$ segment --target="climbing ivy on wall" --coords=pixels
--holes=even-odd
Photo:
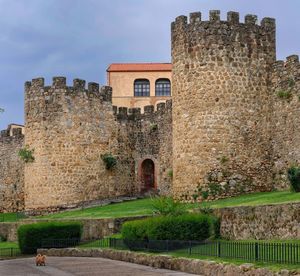
[[[116,156],[115,158],[111,153],[106,153],[102,155],[101,154],[101,158],[105,164],[107,170],[111,170],[112,168],[116,166],[117,162]]]

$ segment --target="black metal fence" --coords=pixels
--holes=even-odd
[[[43,239],[41,243],[41,247],[44,248],[60,248],[75,247],[79,245],[80,241],[80,239],[73,238],[75,239]]]
[[[21,253],[19,249],[17,248],[0,248],[0,258],[13,258],[21,255]]]
[[[287,264],[300,264],[300,243],[284,242],[277,243],[269,242],[254,242],[232,241],[207,241],[203,242],[193,241],[171,241],[167,240],[159,241],[152,240],[146,241],[147,240],[138,241],[109,238],[86,243],[79,246],[84,247],[90,247],[111,248],[125,250],[141,251],[161,253],[167,253],[178,256],[206,256],[235,259],[239,259],[247,261],[258,262],[278,263]]]

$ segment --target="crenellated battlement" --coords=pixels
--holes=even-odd
[[[297,55],[291,55],[287,57],[285,61],[281,60],[276,61],[273,65],[273,74],[278,77],[280,77],[286,75],[290,76],[294,76],[298,79],[300,79],[300,67],[299,56]]]
[[[249,14],[244,17],[244,22],[240,22],[240,17],[239,13],[231,11],[227,13],[227,21],[221,19],[219,10],[214,10],[209,12],[209,20],[203,21],[200,12],[191,13],[189,17],[185,16],[178,16],[171,25],[172,36],[172,40],[173,62],[173,66],[177,59],[176,53],[184,49],[194,59],[194,51],[202,55],[214,55],[213,51],[220,51],[224,50],[233,52],[237,49],[239,51],[247,52],[248,57],[252,59],[264,58],[268,64],[272,64],[275,60],[276,53],[275,52],[276,45],[275,41],[276,29],[275,19],[267,17],[263,18],[258,25],[258,16]]]
[[[156,111],[154,105],[148,105],[144,107],[144,113],[141,113],[141,108],[133,108],[121,107],[113,106],[113,110],[115,117],[119,120],[127,120],[142,119],[146,119],[150,117],[160,116],[166,113],[168,113],[172,112],[172,100],[167,100],[166,103],[158,103],[156,106]]]
[[[25,92],[28,96],[32,95],[36,96],[36,94],[48,96],[55,93],[77,94],[82,97],[95,98],[99,98],[103,101],[108,102],[112,102],[112,88],[108,86],[101,86],[97,83],[93,82],[89,82],[86,88],[86,81],[81,79],[73,79],[73,86],[67,86],[67,82],[65,77],[58,76],[60,77],[53,77],[52,84],[51,86],[46,86],[45,83],[44,78],[36,78],[29,81],[25,82]]]
[[[247,14],[244,18],[244,22],[240,22],[240,16],[238,12],[231,11],[227,12],[227,21],[221,20],[220,14],[220,10],[211,10],[209,13],[209,21],[202,21],[201,15],[202,16],[201,12],[196,12],[190,13],[189,18],[183,15],[176,17],[174,22],[172,22],[172,29],[179,28],[188,28],[199,27],[200,25],[207,26],[207,24],[226,24],[234,27],[234,26],[238,25],[242,27],[256,26],[258,29],[266,31],[273,30],[276,26],[274,18],[264,17],[258,25],[258,19],[257,15]]]

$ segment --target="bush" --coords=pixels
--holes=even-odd
[[[101,154],[101,158],[105,164],[107,170],[109,170],[116,166],[117,162],[116,156],[115,158],[111,153],[106,153],[102,155]]]
[[[277,96],[282,99],[289,99],[293,96],[292,95],[291,91],[283,90],[281,90],[277,92]]]
[[[127,222],[122,226],[122,237],[126,240],[190,240],[201,241],[206,239],[210,237],[213,228],[212,223],[212,219],[209,215],[188,214],[178,216],[165,216],[155,217],[137,221],[133,221]]]
[[[288,169],[288,179],[290,183],[291,189],[292,191],[296,192],[300,192],[300,167],[294,166],[293,166]]]
[[[1,235],[0,236],[0,242],[6,242],[7,240],[7,238],[5,236]]]
[[[123,239],[132,240],[144,240],[148,239],[147,234],[147,228],[149,221],[149,219],[141,219],[143,220],[139,220],[131,221],[127,222],[122,225],[121,235]]]
[[[21,159],[22,160],[26,163],[34,162],[35,159],[33,155],[34,151],[33,148],[31,151],[28,146],[27,144],[25,147],[19,150],[18,154]]]
[[[42,239],[78,239],[79,242],[82,232],[82,224],[75,222],[43,222],[41,223],[29,224],[20,226],[18,229],[18,241],[21,252],[26,254],[31,254],[36,252],[36,250],[42,246]]]
[[[156,197],[151,200],[151,205],[153,209],[155,214],[166,216],[166,215],[170,215],[174,216],[181,215],[185,213],[187,208],[185,204],[178,202],[180,201],[175,201],[173,198],[164,196],[160,196],[162,197]]]

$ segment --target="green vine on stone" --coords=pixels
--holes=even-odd
[[[223,164],[227,163],[229,160],[229,158],[227,156],[223,155],[220,159],[220,163]]]
[[[29,163],[34,162],[35,159],[33,155],[34,151],[34,149],[30,149],[28,145],[25,146],[25,147],[19,150],[18,154],[22,161],[23,160],[25,163]]]
[[[282,99],[289,99],[293,96],[292,95],[291,91],[283,90],[281,90],[277,92],[277,96]]]
[[[173,169],[169,169],[167,173],[169,178],[171,178],[172,180],[173,176]]]
[[[155,123],[150,123],[150,130],[153,131],[154,131],[158,129],[158,125]]]
[[[114,156],[110,153],[106,153],[102,155],[101,154],[101,158],[105,164],[105,166],[107,170],[111,170],[112,168],[116,166],[117,162],[117,160],[115,156]]]

